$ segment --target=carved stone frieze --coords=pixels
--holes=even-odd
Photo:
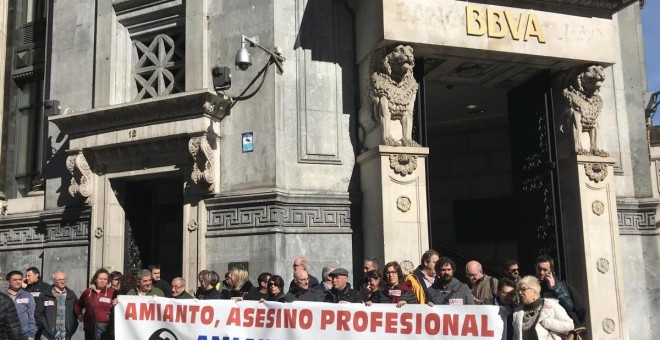
[[[216,148],[216,139],[209,136],[199,136],[193,137],[189,140],[189,151],[193,159],[193,168],[190,177],[193,183],[198,184],[206,183],[210,186],[209,191],[213,191],[213,187],[215,179],[214,176],[213,162],[214,158],[214,151]]]
[[[586,163],[584,165],[585,173],[590,180],[596,183],[603,181],[608,175],[607,164],[599,163]]]
[[[629,235],[653,235],[658,234],[655,218],[658,201],[654,199],[617,199],[617,216],[620,234]]]
[[[44,229],[44,223],[38,219],[33,221],[5,222],[0,226],[0,246],[23,246],[35,244],[39,244],[59,242],[88,241],[89,222],[87,220],[74,222],[66,222],[46,223]]]
[[[405,176],[411,174],[416,170],[417,166],[417,156],[405,154],[399,155],[389,155],[390,164],[390,168],[396,173],[402,176]]]
[[[600,258],[597,262],[597,269],[599,272],[604,274],[605,273],[609,271],[609,265],[610,265],[608,260],[604,258]]]
[[[592,211],[595,215],[599,216],[603,214],[605,209],[605,206],[603,202],[599,200],[595,200],[592,204]]]
[[[350,205],[317,206],[313,205],[291,205],[278,202],[264,202],[264,204],[214,209],[209,211],[208,231],[247,228],[274,227],[351,227]]]
[[[372,62],[370,78],[368,88],[363,90],[364,94],[359,115],[360,127],[360,140],[364,144],[365,135],[379,127],[381,133],[378,144],[394,146],[420,146],[412,138],[414,104],[418,88],[418,84],[413,75],[414,59],[413,48],[405,45],[399,45],[393,48],[385,48],[374,51],[370,56]],[[396,140],[392,134],[392,128],[398,125],[392,124],[394,120],[399,120],[401,124],[401,140]],[[389,54],[384,55],[388,50]]]
[[[397,209],[405,213],[406,212],[410,210],[411,206],[412,203],[410,198],[402,195],[397,200]]]
[[[91,205],[91,196],[93,188],[92,184],[93,174],[90,167],[81,150],[76,150],[67,158],[66,163],[67,168],[72,177],[70,183],[68,190],[69,194],[73,197],[80,197],[84,199],[86,205]]]
[[[573,132],[574,149],[577,154],[582,155],[590,155],[607,157],[609,154],[599,148],[599,141],[598,137],[599,131],[598,118],[602,111],[603,105],[603,100],[599,93],[603,82],[605,78],[602,66],[594,65],[582,70],[572,72],[578,73],[567,88],[563,90],[563,97],[570,113],[569,119]],[[585,132],[589,135],[590,145],[589,149],[584,148],[581,141],[581,135]]]

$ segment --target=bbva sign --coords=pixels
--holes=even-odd
[[[540,43],[546,43],[546,38],[539,20],[535,14],[522,12],[516,15],[512,11],[503,9],[491,8],[485,9],[481,6],[469,5],[466,8],[466,16],[467,34],[474,36],[482,36],[486,34],[491,38],[503,38],[510,34],[513,40],[520,40],[527,41],[534,38]]]

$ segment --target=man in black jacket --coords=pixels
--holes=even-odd
[[[41,317],[43,313],[44,303],[41,295],[46,291],[51,290],[51,285],[48,284],[41,279],[39,269],[35,267],[31,267],[26,270],[25,280],[27,284],[27,288],[25,290],[30,293],[33,297],[35,301],[35,321],[38,329],[34,339],[40,339],[42,332],[41,326],[42,322]]]
[[[66,274],[62,271],[57,271],[53,273],[54,285],[48,290],[42,293],[43,307],[43,311],[40,318],[42,323],[37,325],[42,331],[42,337],[50,340],[63,338],[69,340],[77,330],[78,326],[78,321],[74,313],[74,309],[77,299],[76,294],[66,286]],[[64,306],[64,313],[58,313],[58,307]]]
[[[293,265],[293,269],[294,273],[300,271],[304,271],[308,273],[310,282],[310,287],[313,287],[319,284],[319,282],[317,278],[310,274],[309,273],[309,269],[308,262],[307,258],[303,257],[298,257],[294,259]],[[289,291],[291,291],[295,286],[295,280],[291,280],[289,287]]]
[[[337,268],[329,274],[332,277],[333,287],[325,296],[325,302],[336,303],[342,302],[357,303],[363,303],[363,296],[357,291],[351,288],[350,284],[348,282],[348,276],[349,274],[347,270],[343,268]]]
[[[0,340],[22,340],[22,335],[21,326],[14,303],[10,297],[3,293],[0,293]]]
[[[309,274],[305,271],[298,271],[294,273],[294,281],[296,286],[291,289],[285,296],[285,301],[288,302],[300,301],[321,302],[324,300],[322,295],[319,294],[310,290],[309,283]]]
[[[165,297],[171,297],[171,292],[172,288],[169,283],[165,280],[161,280],[161,269],[160,265],[155,264],[149,266],[149,270],[151,274],[153,286],[158,288],[163,291]]]

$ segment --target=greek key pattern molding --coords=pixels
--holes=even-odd
[[[241,207],[222,209],[209,212],[208,231],[217,230],[247,228],[270,227],[276,226],[285,227],[351,227],[350,207],[339,207],[335,206],[325,207],[306,207],[294,206],[266,205],[255,207]]]
[[[622,234],[634,234],[657,233],[655,221],[655,211],[633,211],[617,210],[617,217],[621,235]]]
[[[40,230],[37,224],[34,225],[15,227],[10,226],[6,227],[0,227],[0,246],[26,245],[48,243],[74,241],[88,241],[89,221],[80,221],[75,223],[67,223],[63,224],[57,223],[50,223],[45,225],[45,230]]]

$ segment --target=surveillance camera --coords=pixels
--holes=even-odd
[[[251,62],[240,61],[236,61],[235,65],[241,70],[244,71],[248,69],[251,65]]]
[[[246,70],[252,65],[250,55],[243,43],[241,47],[237,53],[235,59],[235,64],[239,69],[244,71]]]

